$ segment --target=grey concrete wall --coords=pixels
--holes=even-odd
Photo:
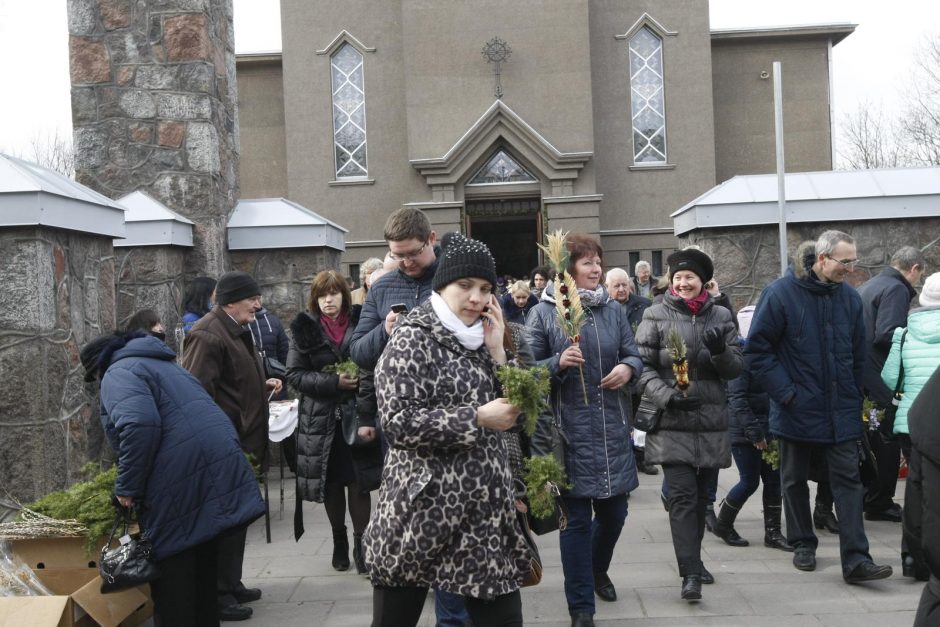
[[[115,327],[114,260],[111,239],[42,227],[0,228],[0,285],[0,368],[5,382],[0,388],[0,475],[3,488],[25,503],[51,491],[64,488],[80,478],[77,471],[87,461],[109,455],[93,397],[86,394],[79,354],[81,344]]]
[[[763,288],[779,276],[779,252],[777,227],[772,226],[750,227],[702,230],[691,233],[689,238],[683,238],[681,245],[697,244],[715,260],[715,277],[721,290],[729,295],[735,308],[756,303]],[[940,218],[878,220],[858,222],[816,223],[788,225],[788,250],[791,255],[802,241],[816,239],[821,232],[830,229],[840,230],[853,236],[857,243],[859,263],[848,279],[853,285],[858,286],[881,271],[889,262],[891,255],[900,247],[910,245],[925,249],[928,271],[940,267],[940,244],[936,239],[940,229]]]
[[[238,109],[241,147],[239,163],[239,175],[241,198],[257,198],[288,197],[283,77],[280,55],[262,58],[242,57],[238,59]]]
[[[197,223],[194,230],[195,247],[185,260],[188,275],[218,274],[226,267],[225,224],[237,197],[238,124],[231,0],[157,0],[137,2],[126,0],[68,0],[68,17],[76,180],[114,199],[138,188]]]
[[[720,183],[735,175],[773,173],[776,169],[774,125],[773,78],[760,79],[761,71],[772,73],[772,62],[781,61],[783,85],[786,172],[832,170],[829,87],[828,47],[826,39],[817,37],[813,39],[721,40],[714,43],[712,50],[712,86],[714,93],[715,127],[716,183]]]

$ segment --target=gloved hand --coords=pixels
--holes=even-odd
[[[684,396],[677,391],[670,399],[667,404],[668,408],[684,411],[690,411],[699,409],[702,405],[702,401],[700,397],[696,396]]]
[[[718,327],[708,327],[703,334],[703,342],[711,355],[718,355],[724,352],[726,348],[726,344],[723,331]]]

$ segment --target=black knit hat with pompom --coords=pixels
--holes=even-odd
[[[462,278],[470,277],[483,279],[489,282],[495,288],[497,281],[494,258],[485,244],[479,241],[467,238],[460,233],[452,232],[444,235],[441,242],[441,257],[432,284],[433,291],[439,291],[449,284]]]

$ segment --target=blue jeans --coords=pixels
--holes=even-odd
[[[788,542],[798,550],[804,549],[815,552],[819,542],[813,529],[807,482],[811,455],[815,448],[822,451],[828,464],[830,484],[839,524],[840,555],[844,576],[849,573],[862,562],[872,561],[863,522],[863,510],[865,491],[860,478],[858,466],[858,444],[854,440],[837,444],[817,444],[792,441],[781,438],[779,442],[780,450],[780,469]]]
[[[750,444],[732,445],[732,454],[740,476],[739,482],[728,492],[727,498],[739,506],[746,502],[749,497],[755,493],[761,481],[763,481],[763,502],[768,503],[779,503],[781,496],[780,470],[775,470],[761,458],[761,451]]]
[[[466,608],[463,596],[456,594],[439,590],[435,590],[435,605],[436,627],[465,627],[470,624],[469,614]]]
[[[615,546],[623,527],[628,508],[628,494],[622,494],[605,499],[563,497],[569,509],[568,526],[559,536],[562,563],[565,580],[564,584],[569,613],[587,613],[591,615],[595,614],[594,576],[607,573]]]

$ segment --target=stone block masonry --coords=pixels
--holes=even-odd
[[[184,256],[184,276],[219,275],[227,269],[225,226],[238,196],[237,90],[234,78],[234,43],[232,31],[232,0],[68,0],[76,180],[114,199],[138,188],[197,223],[194,248]]]

